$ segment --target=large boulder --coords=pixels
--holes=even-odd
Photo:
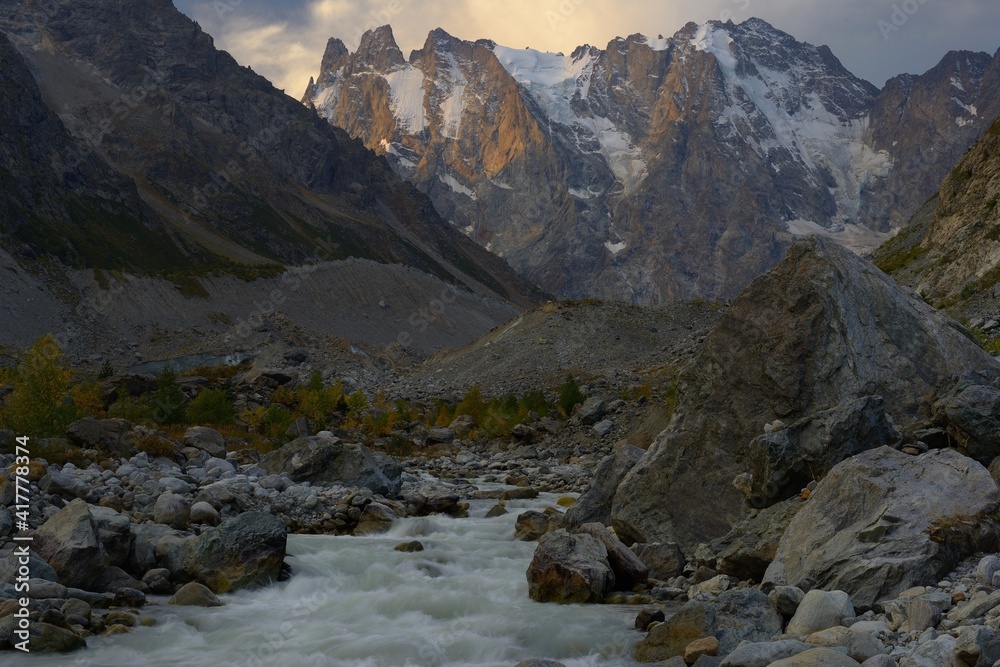
[[[571,534],[563,529],[545,534],[541,537],[526,574],[529,585],[529,595],[534,601],[543,602],[574,603],[601,602],[615,586],[615,576],[608,562],[607,549],[599,540],[588,534]]]
[[[608,555],[607,560],[615,576],[615,585],[618,590],[631,590],[636,584],[645,584],[648,578],[650,569],[637,555],[615,537],[602,523],[589,523],[579,527],[578,534],[588,534],[596,538],[604,545]]]
[[[749,476],[740,489],[751,506],[761,508],[771,505],[796,493],[814,479],[821,479],[837,463],[862,451],[895,443],[900,437],[885,414],[884,402],[881,396],[866,396],[804,418],[784,428],[774,428],[752,440],[749,449]]]
[[[947,431],[951,445],[966,455],[988,466],[1000,453],[1000,390],[977,375],[967,375],[960,378],[934,405],[935,414]]]
[[[569,527],[574,527],[593,522],[610,525],[612,504],[616,490],[624,477],[639,461],[645,452],[637,447],[627,444],[619,446],[616,451],[603,459],[598,465],[587,487],[574,504],[565,513],[564,522]]]
[[[129,555],[134,537],[130,518],[111,508],[99,506],[90,506],[89,509],[98,540],[109,564],[115,566],[121,566],[126,563]]]
[[[332,436],[321,435],[297,439],[266,455],[258,465],[269,474],[285,474],[295,482],[326,483],[338,483],[350,486],[366,487],[376,493],[388,496],[395,496],[401,488],[402,465],[395,459],[387,455],[373,452],[363,445],[344,443]]]
[[[685,557],[676,543],[656,543],[652,544],[634,543],[630,548],[649,569],[648,577],[663,581],[667,581],[681,575],[686,564]]]
[[[60,496],[71,499],[76,498],[85,498],[90,494],[92,489],[80,478],[74,475],[62,472],[55,472],[49,471],[39,482],[39,487],[47,493]]]
[[[95,582],[108,565],[107,555],[101,545],[88,504],[79,498],[71,502],[44,523],[34,534],[33,548],[56,572],[61,583],[69,587],[92,590]]]
[[[191,502],[187,497],[166,491],[158,497],[154,506],[153,517],[155,522],[181,529],[187,528],[190,520]]]
[[[261,512],[248,512],[176,545],[165,559],[166,565],[177,578],[201,582],[216,593],[224,593],[240,589],[260,586],[278,580],[286,551],[287,532],[283,522],[272,514]]]
[[[617,533],[625,542],[677,541],[685,551],[725,534],[750,511],[744,499],[732,481],[751,470],[749,443],[777,419],[788,424],[869,396],[880,396],[898,431],[911,434],[925,419],[926,401],[942,381],[964,371],[979,370],[996,377],[1000,367],[959,325],[908,293],[870,263],[831,240],[813,237],[795,242],[780,265],[753,282],[729,308],[681,376],[677,405],[670,427],[656,438],[646,455],[626,476],[615,495],[611,516]]]
[[[198,426],[190,427],[185,433],[184,438],[184,444],[189,447],[199,449],[207,453],[211,456],[223,459],[226,457],[227,453],[224,436],[216,430],[210,428]]]
[[[782,536],[793,518],[805,506],[801,498],[792,498],[760,511],[757,515],[748,517],[737,523],[729,533],[699,548],[695,555],[696,562],[722,573],[744,580],[760,581],[776,554]]]
[[[137,452],[132,441],[133,424],[122,419],[108,419],[100,420],[88,417],[74,422],[67,427],[66,437],[73,445],[85,449],[97,449],[103,453],[115,457],[130,457]]]
[[[786,634],[794,636],[805,636],[840,625],[846,618],[855,617],[855,611],[848,594],[842,591],[832,591],[812,590],[805,594],[788,624]]]
[[[693,641],[708,636],[714,636],[719,642],[719,653],[723,655],[731,653],[743,642],[766,642],[781,634],[781,618],[766,595],[755,589],[739,589],[724,592],[713,602],[692,601],[687,603],[665,622],[655,626],[636,646],[636,659],[640,662],[651,662],[664,661],[676,656],[683,656],[685,648]]]
[[[766,572],[765,580],[780,584],[790,584],[806,590],[817,588],[846,591],[857,609],[869,609],[879,599],[896,597],[911,587],[935,583],[963,558],[980,550],[996,550],[1000,535],[995,515],[1000,505],[1000,491],[984,466],[952,450],[935,450],[915,458],[884,446],[859,455],[839,464],[818,484],[803,510],[796,515],[782,538],[774,561]]]

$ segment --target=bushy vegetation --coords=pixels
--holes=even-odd
[[[150,403],[152,407],[152,420],[158,424],[169,425],[186,423],[186,397],[177,383],[177,376],[175,371],[168,367],[164,367],[157,379],[157,388],[150,398]]]
[[[425,412],[423,422],[428,426],[448,426],[456,417],[467,415],[473,418],[477,425],[476,431],[471,437],[508,437],[515,425],[529,421],[532,412],[540,416],[547,415],[554,407],[541,391],[529,391],[519,396],[514,394],[487,400],[483,396],[481,390],[477,385],[468,390],[459,404],[452,405],[443,401],[438,402],[435,409]]]
[[[235,417],[235,409],[233,403],[223,390],[210,389],[200,392],[189,404],[187,410],[187,420],[196,424],[221,425],[234,423]]]
[[[564,416],[569,417],[572,413],[576,405],[583,403],[584,397],[575,378],[571,375],[567,375],[566,380],[560,389],[559,400],[559,406]]]
[[[62,364],[62,351],[56,339],[49,333],[37,340],[29,349],[15,370],[6,372],[0,380],[13,386],[13,390],[0,413],[0,423],[22,435],[41,437],[62,436],[69,424],[76,419],[77,411],[69,394],[73,373]]]

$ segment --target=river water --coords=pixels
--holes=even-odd
[[[260,590],[221,596],[227,606],[209,609],[167,606],[158,598],[144,612],[157,618],[157,625],[124,636],[88,639],[89,649],[69,656],[24,658],[23,664],[110,667],[158,666],[405,667],[508,667],[526,658],[555,658],[570,667],[632,667],[637,664],[627,658],[640,635],[632,628],[637,608],[605,605],[562,605],[534,603],[528,599],[525,575],[535,544],[512,540],[517,511],[555,501],[554,496],[544,496],[535,501],[509,502],[510,514],[495,518],[483,517],[493,501],[473,501],[469,519],[438,517],[400,520],[389,534],[373,537],[289,536],[289,562],[296,574],[291,580]],[[418,539],[426,546],[424,552],[404,553],[393,550],[400,542]]]

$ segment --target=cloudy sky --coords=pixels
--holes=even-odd
[[[249,65],[294,97],[301,97],[310,76],[317,74],[327,38],[340,37],[353,51],[365,30],[389,22],[404,53],[422,46],[428,32],[437,26],[462,39],[489,38],[507,46],[569,52],[579,44],[588,43],[603,47],[613,38],[634,33],[671,35],[689,21],[703,22],[712,18],[740,22],[752,16],[761,17],[804,42],[829,45],[850,71],[881,86],[888,77],[904,72],[921,73],[935,65],[947,51],[964,49],[994,53],[1000,46],[1000,26],[996,0],[701,0],[697,2],[669,0],[436,0],[174,0],[176,7],[194,19],[242,64]]]

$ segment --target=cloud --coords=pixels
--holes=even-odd
[[[490,38],[504,45],[568,52],[584,42],[602,47],[615,37],[637,33],[671,35],[689,21],[728,20],[739,22],[756,15],[805,42],[829,45],[849,70],[880,85],[889,77],[903,72],[920,73],[934,66],[948,50],[986,50],[992,53],[1000,44],[996,33],[995,0],[749,0],[665,1],[655,4],[642,0],[511,0],[504,3],[490,0],[206,0],[174,0],[179,9],[193,18],[242,64],[249,65],[296,98],[302,94],[310,76],[316,75],[328,37],[341,37],[351,50],[357,46],[363,31],[389,22],[404,53],[422,46],[429,30],[439,27],[462,39]],[[880,29],[880,21],[887,22],[893,30]]]

